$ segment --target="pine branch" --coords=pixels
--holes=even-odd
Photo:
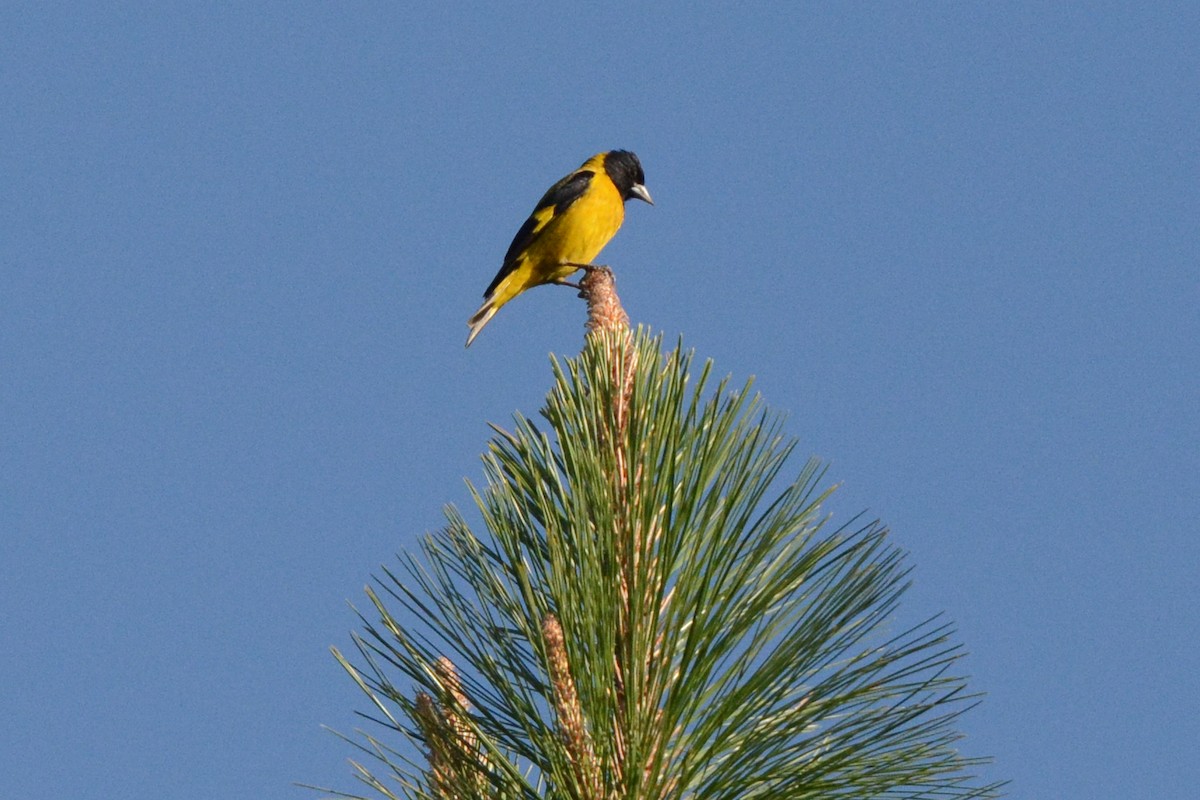
[[[593,270],[583,280],[590,313],[587,343],[579,358],[552,362],[555,381],[539,423],[518,415],[512,432],[498,429],[484,460],[487,488],[470,490],[483,526],[479,533],[453,508],[446,525],[369,592],[378,624],[367,622],[357,646],[366,668],[343,664],[371,699],[381,725],[408,738],[425,752],[426,764],[368,741],[370,752],[409,798],[576,798],[590,800],[790,797],[991,797],[998,787],[976,784],[967,772],[981,762],[958,754],[953,723],[975,701],[955,672],[962,654],[948,626],[933,621],[888,636],[909,569],[882,524],[853,522],[829,531],[823,466],[810,460],[786,486],[778,487],[795,445],[747,385],[734,391],[726,380],[709,389],[710,365],[693,372],[691,355],[678,348],[662,355],[660,340],[630,331],[608,271]],[[363,768],[364,781],[386,796],[385,779]],[[393,601],[407,612],[403,620],[388,608]],[[406,676],[412,688],[398,686],[394,675]]]

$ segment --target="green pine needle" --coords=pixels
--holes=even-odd
[[[956,672],[962,654],[949,626],[935,619],[889,636],[887,629],[907,584],[907,566],[880,523],[854,521],[830,531],[823,465],[810,459],[786,485],[781,479],[795,445],[749,387],[712,382],[707,362],[693,374],[692,355],[679,347],[662,355],[660,340],[638,331],[627,349],[620,335],[593,335],[580,357],[552,363],[555,381],[539,422],[518,415],[510,432],[498,428],[484,459],[485,489],[469,488],[483,526],[474,529],[455,508],[447,508],[447,524],[368,589],[374,623],[364,615],[358,665],[335,655],[372,702],[371,720],[402,740],[389,747],[363,732],[361,749],[377,766],[356,765],[361,781],[384,797],[593,798],[960,798],[997,796],[997,785],[979,785],[969,774],[981,761],[959,755],[954,722],[976,700]],[[562,630],[562,646],[549,645],[545,627],[552,616]],[[440,747],[428,737],[439,726],[454,733]],[[448,683],[442,658],[451,661],[456,676]],[[569,665],[555,679],[554,663]]]

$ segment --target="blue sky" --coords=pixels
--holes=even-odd
[[[0,59],[0,697],[2,794],[19,798],[308,797],[293,781],[352,788],[349,747],[320,728],[353,729],[364,703],[327,651],[348,645],[364,583],[440,521],[443,503],[469,504],[463,478],[478,479],[490,422],[536,412],[551,381],[547,353],[574,354],[582,342],[583,305],[566,289],[543,287],[506,306],[469,351],[465,325],[518,225],[547,186],[596,151],[622,146],[640,154],[657,206],[634,205],[606,254],[629,314],[759,388],[801,447],[831,462],[836,520],[866,509],[888,521],[916,570],[904,613],[944,612],[958,623],[973,687],[988,697],[961,721],[966,753],[997,757],[985,776],[1012,780],[1011,797],[1192,797],[1199,780],[1200,543],[1200,147],[1200,7],[1195,4],[740,4],[735,12],[689,3],[595,6],[556,4],[520,12],[305,3],[176,6],[119,3],[104,11],[46,2],[7,7]]]

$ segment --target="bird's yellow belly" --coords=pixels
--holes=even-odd
[[[560,280],[572,274],[578,268],[562,266],[562,262],[591,263],[617,232],[623,221],[623,203],[619,197],[606,197],[604,192],[596,192],[579,199],[566,214],[552,221],[543,235],[547,239],[545,249],[539,254],[543,269],[536,271],[547,275],[546,281]]]

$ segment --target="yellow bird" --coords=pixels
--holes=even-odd
[[[549,189],[517,233],[504,257],[503,265],[485,292],[483,305],[468,321],[470,332],[466,343],[468,347],[499,309],[517,295],[534,286],[550,283],[572,285],[566,279],[583,265],[590,264],[619,229],[623,221],[625,201],[633,197],[653,205],[651,197],[644,184],[644,172],[636,155],[629,151],[614,150],[595,155]]]

